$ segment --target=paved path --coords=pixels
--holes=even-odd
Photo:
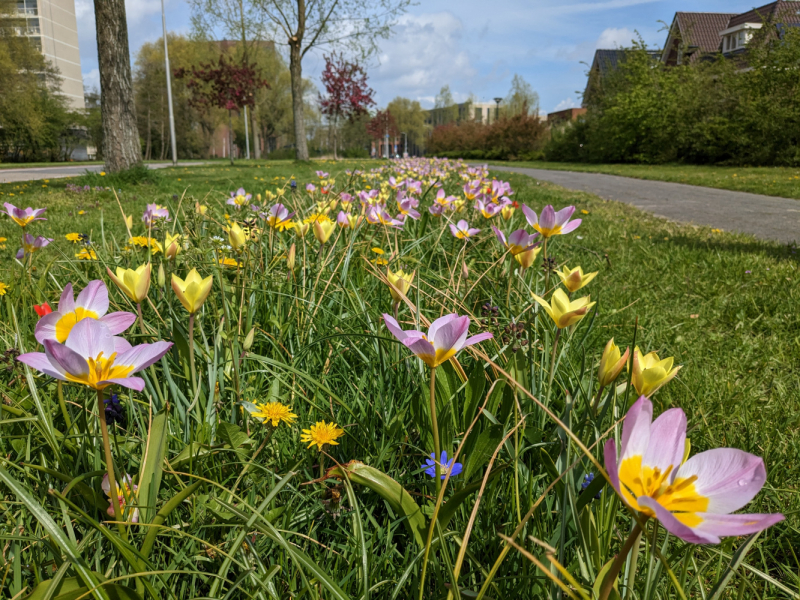
[[[54,179],[81,175],[87,170],[95,172],[99,172],[104,169],[104,165],[84,165],[68,166],[70,165],[58,166],[54,166],[11,169],[0,169],[0,183],[4,183],[48,179]],[[151,163],[147,165],[149,168],[156,169],[167,168],[173,165],[169,162],[162,163]],[[204,163],[179,163],[178,166],[191,166]]]
[[[511,171],[556,184],[566,188],[588,192],[606,199],[624,202],[651,213],[675,221],[708,226],[730,231],[749,233],[759,238],[787,243],[800,241],[800,201],[791,199],[667,182],[637,179],[612,175],[503,166],[490,166],[492,170]]]

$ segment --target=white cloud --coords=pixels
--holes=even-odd
[[[612,49],[620,47],[631,47],[633,39],[637,37],[636,32],[626,28],[607,28],[599,36],[595,45],[596,49]]]
[[[566,110],[572,108],[578,108],[579,104],[572,98],[570,97],[558,103],[555,107],[552,112],[557,112],[562,110]]]
[[[82,74],[84,88],[89,89],[95,89],[98,91],[100,90],[100,86],[99,69],[95,68],[88,71],[84,71]]]
[[[445,85],[450,85],[456,99],[466,99],[471,81],[478,71],[472,66],[471,56],[462,47],[463,22],[450,11],[417,15],[405,15],[396,26],[393,37],[382,43],[377,66],[370,70],[372,86],[377,90],[389,88],[401,92],[405,96],[432,104],[429,99]],[[384,104],[392,99],[380,97],[379,103]]]

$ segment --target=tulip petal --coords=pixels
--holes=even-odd
[[[723,537],[748,535],[765,529],[785,519],[784,515],[779,513],[769,514],[728,514],[696,513],[698,517],[702,518],[703,522],[696,526],[694,530],[701,535],[719,538]]]
[[[399,324],[394,318],[387,314],[383,314],[384,321],[387,328],[398,340],[402,341],[408,336],[406,332],[400,328]]]
[[[464,348],[478,343],[493,338],[493,333],[489,332],[483,332],[467,339],[461,347]]]
[[[114,350],[118,355],[128,351],[132,348],[132,345],[126,340],[124,338],[115,336],[114,339]]]
[[[76,301],[76,305],[82,307],[86,310],[94,312],[99,317],[103,316],[108,311],[109,305],[108,291],[105,283],[101,280],[92,280],[79,294]]]
[[[135,314],[128,312],[121,311],[105,315],[98,320],[107,327],[112,335],[118,335],[126,330],[135,322],[137,317]]]
[[[87,357],[96,358],[102,353],[106,359],[113,354],[115,350],[114,337],[109,329],[105,325],[94,319],[84,319],[74,325],[64,345],[82,357]]]
[[[115,363],[121,365],[133,366],[132,374],[144,369],[153,364],[165,355],[174,344],[171,342],[160,341],[149,344],[141,344],[118,356]]]
[[[605,468],[609,476],[610,483],[621,497],[624,498],[621,489],[619,478],[619,468],[617,460],[617,454],[616,441],[613,439],[609,439],[604,446],[604,460]]]
[[[60,297],[58,305],[58,312],[66,313],[73,312],[75,308],[73,288],[71,283],[68,283],[64,288]]]
[[[436,351],[432,343],[422,337],[408,337],[401,341],[412,352],[432,368],[435,366]]]
[[[45,353],[37,352],[23,354],[17,357],[17,360],[47,375],[60,380],[66,380],[62,373],[57,371]]]
[[[34,338],[42,345],[46,339],[56,340],[56,325],[63,315],[59,310],[48,314],[41,318],[37,323],[34,330]]]
[[[766,472],[763,459],[738,449],[728,448],[717,448],[700,453],[690,458],[679,469],[675,477],[686,478],[696,476],[695,488],[697,493],[709,499],[708,511],[716,513],[729,513],[738,510],[750,502],[761,489],[766,481]]]
[[[568,206],[554,213],[554,221],[556,225],[563,226],[571,217],[575,210],[575,206]]]
[[[659,468],[663,472],[671,467],[673,475],[681,464],[685,451],[686,429],[687,421],[683,410],[679,408],[672,408],[662,413],[652,424],[650,428],[650,442],[643,459],[643,465]]]
[[[526,204],[522,204],[521,209],[527,220],[530,226],[532,227],[538,224],[538,220],[537,213],[530,208]]]
[[[624,420],[621,444],[620,462],[632,456],[644,456],[649,446],[653,408],[651,401],[642,395],[630,408]]]
[[[99,386],[108,385],[117,385],[138,391],[142,391],[145,386],[144,380],[138,377],[127,377],[123,378],[109,379],[98,382]]]
[[[578,228],[581,225],[582,221],[581,219],[576,219],[571,221],[565,226],[561,229],[559,233],[563,235],[571,232]]]
[[[679,521],[674,514],[665,508],[654,499],[647,496],[641,496],[637,498],[637,503],[641,507],[649,509],[653,512],[660,523],[671,533],[685,541],[691,543],[699,544],[712,543],[719,543],[719,537],[710,533],[706,534],[696,528],[692,528]]]
[[[66,374],[78,376],[89,374],[89,367],[87,361],[81,356],[73,350],[64,345],[52,340],[47,340],[44,342],[45,352],[52,366],[58,371],[62,371]]]
[[[556,224],[556,214],[554,209],[552,205],[546,205],[542,210],[539,216],[539,227],[545,230],[549,230],[553,229]]]

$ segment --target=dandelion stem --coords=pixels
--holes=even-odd
[[[114,470],[113,459],[111,451],[104,404],[103,399],[103,390],[97,389],[98,413],[102,437],[109,484],[109,497],[114,510],[115,519],[118,523],[117,526],[121,535],[125,538],[125,529],[122,520],[121,510]]]
[[[436,410],[435,393],[436,368],[432,368],[430,380],[430,403],[432,430],[434,445],[435,480],[437,495],[441,486],[440,475],[441,477],[440,467],[441,451]]]

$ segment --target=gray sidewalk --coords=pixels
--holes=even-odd
[[[0,169],[0,183],[9,183],[14,182],[72,177],[81,175],[87,170],[94,172],[100,172],[104,169],[103,165],[95,165],[57,166],[23,168],[15,169]],[[173,166],[169,161],[162,163],[153,163],[146,165],[152,169],[159,169]],[[178,163],[179,167],[193,166],[205,163]]]
[[[508,171],[528,175],[536,179],[550,182],[566,188],[588,192],[605,199],[624,202],[651,213],[679,222],[708,226],[734,232],[748,233],[762,239],[788,243],[800,240],[800,201],[776,197],[675,183],[630,178],[612,175],[579,172],[546,170],[508,166],[490,166],[491,170]]]

